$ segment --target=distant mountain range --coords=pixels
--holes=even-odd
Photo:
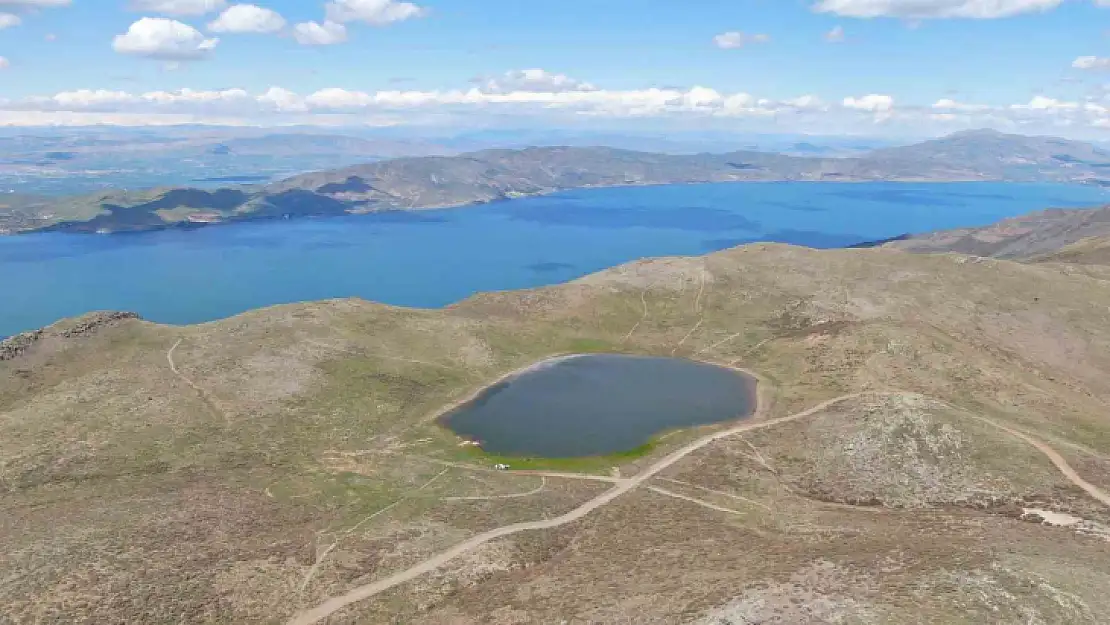
[[[400,158],[298,176],[268,185],[209,190],[176,188],[55,198],[10,195],[0,200],[0,232],[9,233],[49,229],[86,232],[121,232],[259,219],[453,207],[537,195],[578,188],[691,183],[762,181],[981,181],[1065,182],[1110,185],[1110,152],[1087,143],[1048,137],[1030,137],[987,131],[970,131],[904,147],[884,148],[856,157],[838,158],[743,151],[714,154],[681,155],[631,151],[604,147],[540,147],[517,150],[495,149],[456,155]],[[800,145],[801,152],[820,150],[815,146]],[[237,147],[223,144],[228,151],[245,148],[242,140]]]

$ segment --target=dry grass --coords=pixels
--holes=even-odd
[[[439,463],[459,458],[456,440],[433,421],[440,410],[505,373],[551,355],[579,351],[617,351],[682,356],[752,368],[764,378],[766,418],[787,415],[840,395],[870,390],[898,392],[835,406],[810,418],[715,443],[683,460],[650,484],[684,498],[641,488],[569,526],[493,541],[439,570],[333,615],[332,622],[485,623],[874,622],[1107,622],[1110,544],[1102,537],[1021,519],[1022,506],[1058,511],[1107,525],[1108,511],[1070,484],[1037,450],[979,418],[1014,426],[1054,446],[1090,483],[1110,485],[1110,289],[1107,282],[1057,267],[874,250],[819,252],[777,245],[755,245],[702,258],[647,260],[546,290],[482,295],[443,311],[406,310],[350,300],[271,308],[211,324],[174,328],[125,319],[67,339],[65,325],[52,329],[24,355],[0,363],[0,601],[13,622],[281,622],[298,610],[402,568],[490,527],[559,515],[597,494],[608,485],[549,477],[535,495],[482,501],[452,498],[524,494],[540,485],[536,477],[471,471]],[[693,436],[685,432],[663,440],[654,456],[625,462],[620,474],[629,476]]]

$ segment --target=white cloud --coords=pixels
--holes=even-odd
[[[830,13],[847,17],[864,18],[890,17],[916,20],[950,18],[985,19],[1004,18],[1024,13],[1048,11],[1060,6],[1064,0],[819,0],[813,7],[814,11],[821,13]]]
[[[987,111],[995,108],[988,105],[973,104],[961,103],[949,98],[943,98],[934,103],[931,108],[944,111],[972,113],[977,112]]]
[[[52,96],[49,100],[56,104],[61,109],[76,109],[93,108],[108,105],[117,105],[135,101],[139,99],[126,92],[106,90],[92,90],[83,89],[67,92],[61,92]]]
[[[16,15],[8,13],[0,13],[0,30],[20,25],[22,21],[20,17]]]
[[[517,91],[557,93],[571,91],[596,91],[597,87],[589,83],[572,78],[564,74],[557,74],[548,72],[542,69],[530,69],[509,71],[499,77],[484,79],[480,81],[482,90],[491,93],[503,93]]]
[[[272,87],[257,97],[257,101],[264,106],[269,106],[278,111],[303,111],[307,109],[303,99],[294,92],[280,87]]]
[[[1081,108],[1079,103],[1058,100],[1053,98],[1041,95],[1037,95],[1027,104],[1019,104],[1011,105],[1010,109],[1017,110],[1050,111],[1075,111]]]
[[[894,100],[890,95],[870,94],[858,98],[854,97],[848,97],[843,100],[842,104],[845,108],[878,113],[888,112],[892,110],[894,106]]]
[[[10,61],[5,57],[0,57],[0,70],[6,69],[11,66],[10,65]]]
[[[186,88],[174,92],[158,91],[145,93],[140,96],[143,101],[163,105],[198,104],[206,104],[249,101],[251,97],[247,91],[239,88],[213,91],[207,90],[194,90]]]
[[[816,96],[810,95],[805,95],[796,98],[784,100],[782,103],[783,105],[797,110],[808,111],[826,111],[829,107],[821,99]]]
[[[1072,64],[1073,68],[1085,70],[1095,70],[1110,69],[1110,58],[1106,58],[1093,56],[1083,56],[1075,59]]]
[[[414,18],[422,17],[427,14],[427,10],[413,3],[394,0],[333,0],[325,5],[326,17],[328,21],[340,23],[359,21],[376,26],[381,26]]]
[[[208,29],[213,32],[226,33],[272,33],[280,31],[285,27],[286,21],[280,14],[272,10],[251,4],[236,4],[223,11],[217,19],[208,24]]]
[[[130,8],[135,11],[143,11],[175,16],[199,16],[219,11],[227,6],[226,0],[131,0]]]
[[[296,24],[293,29],[293,34],[296,41],[301,44],[318,46],[338,44],[347,41],[347,30],[344,24],[326,21],[321,24],[314,21]]]
[[[758,44],[767,43],[771,40],[767,34],[758,34],[750,35],[737,31],[731,31],[716,35],[714,38],[714,43],[718,48],[725,49],[737,49],[749,44]]]
[[[825,41],[832,43],[842,43],[845,39],[845,32],[842,26],[837,25],[825,34],[824,37]]]
[[[112,48],[120,53],[170,61],[199,59],[208,56],[219,42],[218,38],[205,38],[203,34],[191,26],[178,21],[165,18],[142,18],[131,25],[126,33],[115,37]]]

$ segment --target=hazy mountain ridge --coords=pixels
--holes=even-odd
[[[0,210],[0,231],[9,233],[47,229],[116,232],[279,217],[322,216],[379,211],[453,207],[580,188],[636,185],[760,181],[1041,181],[1110,184],[1110,153],[1086,143],[1050,138],[1007,135],[991,131],[974,131],[904,147],[880,149],[862,157],[842,158],[803,157],[756,151],[685,155],[650,153],[604,147],[537,147],[518,150],[494,149],[449,156],[406,157],[296,176],[276,183],[213,192],[180,188],[133,193],[124,201],[107,200],[102,195],[44,200],[40,198],[10,198]],[[234,196],[239,200],[229,204],[222,200]]]

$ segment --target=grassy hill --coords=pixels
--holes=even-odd
[[[1098,247],[1098,241],[1110,235],[1110,205],[1102,208],[1077,210],[1050,210],[1023,215],[980,228],[967,228],[919,234],[888,243],[887,246],[909,251],[930,253],[955,252],[980,256],[1016,259],[1036,258],[1057,253],[1070,246]]]
[[[551,288],[477,296],[445,310],[401,309],[353,299],[276,307],[198,326],[170,327],[117,315],[92,315],[7,341],[0,349],[0,570],[0,603],[12,622],[307,622],[308,609],[332,606],[329,623],[774,622],[959,623],[1005,622],[1103,623],[1110,619],[1110,507],[1093,494],[1110,490],[1110,284],[1055,263],[1035,264],[877,249],[818,251],[779,245],[754,245],[697,258],[668,258],[637,262]],[[489,470],[489,461],[435,425],[438,413],[506,373],[550,356],[583,350],[672,355],[745,368],[760,377],[760,412],[750,430],[708,441],[720,425],[668,436],[640,457],[597,458],[577,468],[585,477]],[[569,523],[488,539],[410,580],[358,599],[376,583],[485,532],[519,522],[558,518],[615,487],[629,490]],[[655,473],[661,460],[691,444],[702,445]]]

